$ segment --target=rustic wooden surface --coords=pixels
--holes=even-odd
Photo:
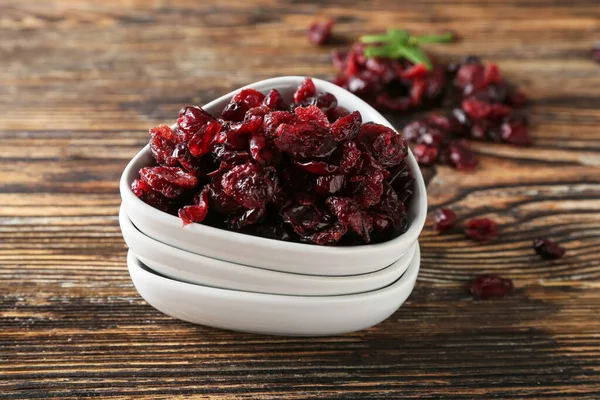
[[[600,10],[597,0],[417,1],[367,1],[331,0],[324,7],[317,1],[168,1],[0,0],[0,303],[0,399],[99,397],[149,399],[192,397],[216,399],[338,399],[600,398],[600,66],[590,61],[590,48],[600,37]],[[418,285],[409,300],[393,317],[373,329],[337,337],[313,339],[281,338],[234,333],[178,322],[152,309],[135,293],[125,266],[126,248],[117,225],[119,172],[144,143],[150,126],[172,120],[182,104],[202,104],[243,84],[278,75],[301,74],[329,78],[334,72],[327,57],[331,48],[315,48],[307,43],[304,31],[313,18],[333,15],[340,21],[335,31],[341,45],[360,34],[398,25],[421,33],[452,29],[463,35],[463,42],[436,48],[448,60],[472,53],[499,64],[509,79],[522,86],[535,102],[531,112],[536,146],[529,149],[478,143],[482,167],[470,175],[438,167],[429,184],[430,208],[448,204],[464,218],[490,215],[503,224],[500,241],[479,246],[457,234],[435,236],[429,222],[422,236],[423,263]],[[474,302],[461,287],[472,275],[491,272],[513,278],[518,289],[510,298]],[[530,241],[537,235],[549,235],[567,246],[568,254],[562,261],[544,262],[534,255]]]

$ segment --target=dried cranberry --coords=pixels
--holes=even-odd
[[[305,78],[296,91],[293,96],[294,102],[297,104],[301,104],[305,100],[311,97],[314,97],[316,93],[316,88],[311,78]]]
[[[502,138],[506,143],[524,146],[532,145],[533,141],[529,135],[527,121],[523,118],[514,115],[508,117],[503,120],[501,127],[501,134]]]
[[[276,171],[272,167],[266,166],[262,167],[254,162],[234,166],[231,170],[224,174],[221,180],[221,184],[224,192],[235,200],[240,204],[249,209],[262,208],[271,200],[278,187],[278,180]]]
[[[211,184],[210,184],[205,187],[208,189],[209,197],[209,201],[210,209],[224,215],[236,214],[243,211],[244,207],[238,203],[231,197],[230,197],[221,189]]]
[[[328,41],[330,37],[332,29],[335,23],[334,19],[330,19],[325,22],[313,22],[310,26],[308,32],[308,40],[313,44],[317,45],[321,45]]]
[[[417,162],[423,165],[428,165],[432,164],[438,159],[439,151],[437,147],[425,145],[426,144],[419,144],[413,149],[413,153]]]
[[[399,198],[401,202],[408,204],[408,202],[411,198],[414,192],[414,178],[410,169],[407,163],[404,161],[399,165],[391,170],[391,174],[386,183],[387,183],[392,187]]]
[[[330,245],[338,243],[342,239],[343,235],[347,232],[347,227],[340,223],[336,223],[332,225],[319,231],[309,235],[305,236],[304,239],[313,243],[321,245]]]
[[[337,141],[342,141],[351,140],[358,135],[361,128],[362,123],[362,119],[361,115],[357,110],[347,115],[339,118],[331,125],[331,131]]]
[[[499,230],[498,226],[496,222],[489,219],[483,218],[481,219],[472,219],[468,221],[466,225],[465,232],[466,236],[471,239],[482,242],[490,241],[496,239],[498,235]]]
[[[385,126],[375,123],[370,122],[363,124],[358,135],[358,140],[375,158],[381,164],[386,167],[392,167],[399,164],[407,156],[407,147],[402,136],[391,129]]]
[[[476,155],[470,149],[467,142],[461,141],[457,141],[450,144],[449,148],[449,161],[450,165],[459,170],[471,170],[475,168],[478,164],[478,160]]]
[[[493,275],[482,275],[477,277],[467,284],[467,288],[472,295],[474,297],[478,299],[487,299],[493,297],[502,297],[513,290],[513,285],[512,280],[503,278]]]
[[[243,89],[233,97],[229,104],[225,108],[221,114],[221,118],[228,121],[238,122],[243,120],[247,111],[252,108],[260,106],[265,98],[263,94],[254,89]]]
[[[379,170],[369,170],[364,175],[360,175],[350,178],[350,186],[353,197],[362,207],[367,208],[376,204],[380,201],[381,196],[383,192],[383,186],[384,174]]]
[[[284,223],[288,224],[296,233],[302,236],[310,235],[326,225],[324,213],[317,205],[317,201],[315,197],[307,194],[299,193],[290,198],[285,205],[281,208],[280,213]]]
[[[374,206],[373,210],[379,213],[379,214],[388,218],[392,225],[392,236],[384,238],[386,241],[405,231],[407,227],[407,215],[405,206],[394,189],[386,182],[383,183],[383,192],[379,203]]]
[[[341,154],[340,158],[339,167],[340,172],[347,174],[352,173],[356,173],[362,169],[363,163],[362,153],[354,141],[350,141],[348,142],[344,142],[339,148]]]
[[[274,162],[277,157],[275,150],[267,146],[267,142],[265,136],[260,132],[255,132],[251,137],[249,142],[249,146],[250,154],[254,160],[261,164],[270,163]]]
[[[169,205],[167,200],[164,196],[159,193],[155,191],[145,182],[139,179],[135,179],[131,185],[131,189],[136,196],[149,205],[153,207],[163,211],[167,211]]]
[[[216,120],[209,114],[201,108],[196,106],[189,106],[191,107],[186,107],[180,110],[177,122],[177,133],[181,135],[181,140],[189,141],[195,134],[206,131],[206,127],[209,122],[216,122]]]
[[[331,213],[337,217],[341,224],[357,233],[364,241],[366,243],[370,243],[370,235],[373,229],[373,219],[370,214],[360,209],[359,205],[354,200],[347,198],[332,196],[327,199],[326,203]]]
[[[548,239],[537,238],[533,241],[533,245],[536,252],[542,259],[546,260],[550,260],[557,259],[563,257],[566,252],[566,250],[557,243]]]
[[[263,101],[264,105],[274,110],[286,110],[287,106],[280,92],[273,88],[267,95]]]
[[[319,108],[323,113],[327,114],[336,108],[337,108],[337,98],[333,94],[326,92],[318,93],[313,97],[309,97],[303,100],[300,104],[302,106],[313,106]]]
[[[209,194],[209,190],[205,188],[194,197],[195,205],[185,206],[179,209],[178,214],[181,219],[182,219],[184,226],[194,222],[201,223],[205,219],[208,212]]]
[[[329,121],[327,117],[323,111],[319,108],[313,105],[308,105],[310,106],[302,107],[302,106],[295,108],[295,113],[301,121],[313,121],[321,127],[326,128],[330,126]]]
[[[145,182],[154,190],[160,193],[167,198],[175,198],[181,195],[185,189],[194,188],[197,184],[197,178],[180,168],[176,167],[157,166],[155,167],[143,167],[139,172],[141,180]]]
[[[350,114],[350,112],[345,108],[339,106],[327,112],[327,116],[330,122],[332,123],[343,117],[344,117]]]
[[[304,170],[313,174],[320,175],[329,175],[337,173],[339,168],[334,165],[330,165],[323,161],[313,161],[303,162],[295,161],[293,164]]]
[[[322,197],[326,197],[340,192],[345,188],[346,177],[343,175],[328,175],[326,176],[320,176],[316,178],[313,190],[315,194]]]
[[[296,115],[290,112],[286,111],[275,111],[267,114],[263,119],[263,127],[267,138],[272,138],[276,137],[276,131],[279,126],[283,124],[293,124],[299,119]]]
[[[278,126],[275,136],[274,142],[277,148],[281,151],[300,158],[316,158],[329,156],[336,149],[336,142],[334,137],[329,130],[312,121],[306,122],[299,122],[293,125],[284,123]]]
[[[198,157],[211,152],[215,136],[220,132],[221,126],[217,121],[210,121],[198,131],[192,135],[188,142],[188,146],[190,153],[194,156]]]
[[[227,226],[232,230],[236,231],[240,231],[249,226],[257,224],[261,222],[264,218],[266,214],[266,208],[259,208],[257,209],[252,209],[244,211],[241,215],[238,215],[233,217],[227,221]]]
[[[155,159],[159,164],[171,166],[177,166],[177,159],[172,155],[177,145],[177,137],[169,126],[164,125],[160,125],[150,129],[151,138],[150,141],[150,146],[151,152]]]
[[[457,221],[457,217],[455,213],[451,210],[444,208],[440,208],[435,211],[433,215],[434,220],[434,224],[433,226],[436,231],[440,232],[449,230],[453,228]]]

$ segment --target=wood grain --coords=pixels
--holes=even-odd
[[[169,1],[0,0],[0,158],[3,171],[0,180],[0,399],[57,398],[165,399],[172,398],[243,399],[347,399],[600,398],[600,67],[589,59],[592,44],[600,38],[600,9],[596,0],[422,1],[225,1],[221,2]],[[421,33],[452,29],[464,37],[460,43],[432,47],[443,59],[452,60],[471,53],[496,64],[532,98],[531,117],[536,146],[526,149],[494,144],[475,144],[482,166],[469,175],[441,167],[428,172],[430,209],[445,205],[457,211],[462,221],[477,216],[492,216],[502,224],[500,240],[483,246],[464,239],[460,230],[438,237],[428,223],[421,237],[423,263],[417,287],[407,303],[386,322],[366,331],[329,338],[303,339],[240,334],[187,324],[159,314],[136,295],[125,266],[126,247],[118,230],[118,179],[125,164],[147,140],[148,127],[173,120],[181,105],[203,103],[244,84],[272,76],[298,74],[331,79],[334,73],[329,61],[330,47],[317,48],[308,44],[304,32],[310,21],[325,16],[337,17],[336,41],[340,47],[362,34],[397,25]],[[506,299],[473,302],[461,286],[473,275],[491,272],[515,279],[516,292]],[[541,261],[533,252],[530,241],[541,234],[563,242],[569,254],[558,262]],[[407,116],[391,116],[400,128]]]

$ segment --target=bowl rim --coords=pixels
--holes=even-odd
[[[416,285],[421,264],[421,255],[420,244],[417,242],[414,255],[403,275],[393,282],[379,289],[365,292],[331,296],[324,295],[310,296],[296,295],[276,294],[252,292],[223,288],[218,288],[185,282],[176,280],[162,275],[145,266],[135,255],[132,251],[128,250],[127,257],[128,269],[131,275],[133,268],[138,269],[137,273],[146,275],[155,280],[162,280],[165,284],[178,286],[184,290],[196,290],[204,292],[206,295],[224,297],[237,297],[242,296],[249,301],[270,302],[302,304],[310,305],[327,303],[332,304],[342,302],[355,301],[360,299],[365,301],[371,298],[384,296],[397,290],[405,286],[412,288]]]
[[[131,204],[145,214],[151,213],[158,222],[171,226],[177,225],[181,228],[188,230],[187,234],[192,235],[206,237],[229,242],[234,242],[238,245],[256,245],[256,243],[268,243],[273,247],[277,247],[282,251],[293,253],[308,251],[326,256],[350,256],[354,254],[367,252],[376,253],[398,247],[409,248],[417,239],[424,226],[427,214],[427,199],[425,183],[419,167],[410,149],[408,149],[407,162],[414,178],[413,211],[415,215],[406,232],[393,239],[382,243],[348,246],[324,246],[295,242],[289,242],[244,234],[196,223],[183,227],[181,220],[177,217],[162,211],[158,210],[139,199],[130,189],[130,185],[137,176],[138,170],[136,166],[142,158],[150,156],[150,148],[148,144],[128,162],[121,176],[119,188],[124,205]],[[362,115],[367,114],[372,118],[368,119],[397,131],[391,123],[372,107],[357,96],[334,84],[317,78],[311,78],[318,90],[330,92],[342,94],[360,105],[357,109]],[[297,86],[306,76],[283,76],[259,81],[249,84],[224,95],[201,107],[207,109],[227,101],[242,89],[249,88],[266,91],[283,84],[292,87]]]

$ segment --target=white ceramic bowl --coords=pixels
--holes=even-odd
[[[406,272],[399,280],[382,289],[365,293],[340,296],[292,296],[256,293],[214,288],[177,281],[161,276],[144,266],[130,250],[128,254],[128,268],[133,282],[138,292],[151,306],[172,317],[193,323],[231,330],[267,334],[297,336],[319,336],[340,334],[364,329],[380,323],[394,313],[406,300],[414,288],[420,265],[420,252],[418,246],[414,258]]]
[[[139,169],[154,162],[148,145],[132,159],[123,172],[120,183],[120,189],[123,205],[130,218],[137,228],[146,235],[166,244],[201,255],[226,261],[261,268],[293,273],[334,276],[363,274],[379,270],[392,264],[408,251],[417,240],[425,222],[427,207],[425,185],[419,168],[412,154],[409,151],[408,162],[415,179],[415,192],[409,210],[409,226],[408,231],[393,240],[378,244],[342,247],[313,245],[272,240],[233,232],[193,223],[183,228],[181,219],[153,208],[136,197],[130,189],[130,185],[137,176]],[[391,124],[373,108],[356,96],[332,83],[317,79],[313,79],[318,90],[332,93],[337,97],[339,105],[351,110],[360,110],[364,122],[372,121],[393,128]],[[265,93],[274,88],[279,90],[288,99],[304,77],[288,76],[261,81],[247,86]],[[236,90],[202,107],[209,113],[218,115],[236,92]]]
[[[218,260],[202,256],[172,247],[148,237],[139,231],[129,219],[123,208],[121,208],[119,218],[123,236],[131,252],[145,265],[154,271],[167,277],[184,282],[220,288],[253,292],[276,294],[310,296],[345,295],[376,290],[395,282],[407,269],[414,255],[416,244],[402,257],[389,267],[369,274],[337,277],[302,275],[266,270]]]

